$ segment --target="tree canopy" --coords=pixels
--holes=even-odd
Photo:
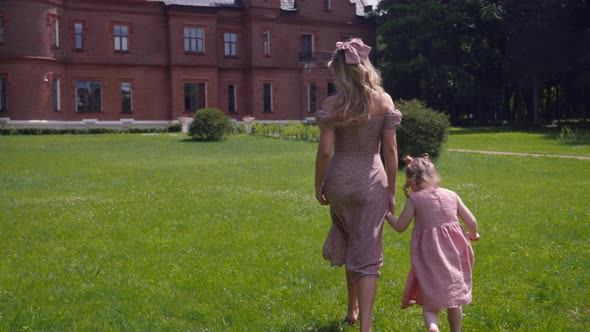
[[[385,88],[397,99],[420,99],[436,110],[448,113],[453,123],[489,123],[511,121],[539,123],[562,119],[587,118],[590,114],[590,0],[382,0],[374,16],[378,24],[378,60],[383,75]]]

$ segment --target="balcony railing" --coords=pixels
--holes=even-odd
[[[328,51],[308,52],[304,51],[299,53],[299,62],[327,62],[331,59],[332,55],[333,52]]]

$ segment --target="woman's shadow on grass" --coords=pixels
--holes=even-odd
[[[200,138],[187,137],[179,140],[180,142],[185,143],[219,143],[225,140],[217,141]]]
[[[318,322],[316,326],[308,327],[300,329],[297,329],[291,326],[284,329],[283,331],[295,332],[296,331],[303,331],[326,332],[344,332],[354,330],[350,328],[354,326],[347,325],[342,322],[343,321],[335,320],[334,321],[328,322]]]

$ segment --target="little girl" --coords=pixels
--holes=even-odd
[[[429,332],[439,331],[438,313],[442,309],[447,309],[449,325],[452,332],[460,332],[462,324],[462,306],[471,302],[472,294],[472,271],[474,260],[473,251],[469,241],[478,241],[477,223],[475,218],[456,193],[440,187],[440,176],[427,154],[417,158],[405,157],[406,169],[406,182],[404,192],[408,200],[398,220],[390,212],[385,218],[398,233],[405,231],[413,218],[415,220],[411,242],[411,266],[404,291],[402,302],[402,309],[418,303],[423,306],[423,316]],[[469,231],[467,234],[458,221],[457,215],[464,221]],[[408,195],[408,187],[413,191]]]

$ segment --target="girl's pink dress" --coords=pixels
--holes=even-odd
[[[402,301],[402,309],[417,303],[423,306],[426,311],[435,311],[445,308],[451,308],[461,306],[471,302],[472,294],[472,271],[474,260],[473,251],[465,231],[458,221],[457,212],[458,197],[454,192],[438,187],[421,190],[411,194],[409,198],[413,204],[415,212],[411,246],[411,267],[407,280]]]

